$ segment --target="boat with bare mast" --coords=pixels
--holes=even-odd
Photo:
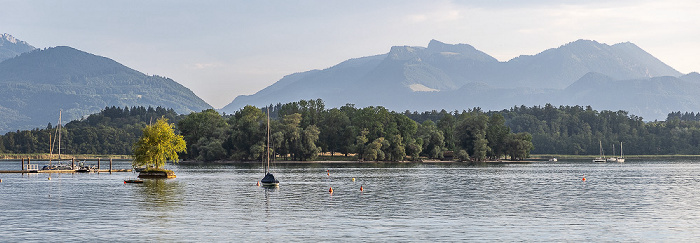
[[[622,147],[622,142],[620,142],[620,157],[617,158],[616,162],[622,163],[626,161],[625,160]]]
[[[593,159],[593,162],[599,163],[603,163],[607,161],[606,160],[604,156],[603,157],[602,141],[599,141],[600,153],[600,157]]]
[[[58,124],[56,130],[57,135],[53,137],[56,139],[57,137],[58,149],[58,162],[54,164],[55,163],[52,163],[51,159],[49,159],[49,164],[43,167],[42,170],[74,170],[75,168],[71,165],[62,163],[61,154],[61,149],[62,115],[62,110],[60,110],[59,113],[59,119]],[[53,150],[53,146],[54,142],[52,141],[51,140],[50,154],[50,158],[52,157]]]
[[[615,155],[615,147],[613,142],[612,147],[612,157],[606,159],[607,162],[617,162],[618,160],[617,156],[616,158]]]
[[[279,186],[279,182],[269,170],[270,168],[270,128],[269,107],[267,110],[267,150],[267,166],[263,165],[265,169],[265,174],[264,178],[262,178],[260,182],[261,182],[262,186],[271,187],[275,187]]]

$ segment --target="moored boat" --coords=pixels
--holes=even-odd
[[[125,179],[124,181],[125,185],[127,183],[143,183],[143,180],[141,179]]]
[[[598,163],[602,163],[606,162],[606,160],[604,156],[603,157],[602,143],[603,142],[599,141],[600,151],[600,157],[593,159],[593,162]]]
[[[261,182],[262,186],[270,187],[274,187],[279,186],[279,181],[275,178],[273,174],[269,172],[270,162],[270,151],[269,142],[270,132],[269,109],[268,107],[267,118],[267,165],[265,168],[265,174],[264,178],[262,178],[260,182]]]
[[[72,170],[76,170],[73,166],[68,164],[64,164],[61,159],[61,149],[62,119],[62,110],[59,111],[59,120],[57,125],[56,130],[57,135],[52,138],[57,139],[58,145],[58,162],[54,164],[49,158],[49,164],[44,166],[41,170],[59,171]],[[53,151],[53,141],[50,141],[50,158],[52,157]]]
[[[87,165],[83,162],[80,162],[77,169],[75,169],[76,172],[85,173],[94,172],[98,172],[97,168],[95,166],[91,166]]]
[[[620,142],[620,157],[617,158],[616,162],[622,163],[626,161],[625,160],[622,147],[622,142]]]

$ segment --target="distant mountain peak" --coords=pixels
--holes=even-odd
[[[18,42],[27,44],[25,43],[27,42],[20,41],[16,39],[16,38],[9,34],[5,33],[4,33],[1,35],[3,42],[0,42],[0,46],[4,44],[2,43],[6,41],[13,44],[17,44]]]
[[[430,41],[426,50],[433,53],[453,53],[460,54],[464,57],[480,61],[489,62],[498,62],[498,60],[468,44],[447,44],[434,39]]]
[[[389,54],[388,54],[391,59],[396,60],[408,60],[412,59],[417,58],[419,54],[418,51],[425,49],[426,48],[421,47],[403,46],[393,46],[390,50]]]
[[[0,62],[1,62],[7,59],[12,58],[26,52],[33,51],[31,50],[37,49],[26,42],[22,41],[7,33],[0,34]]]

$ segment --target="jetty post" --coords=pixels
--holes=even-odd
[[[25,161],[23,157],[22,159],[22,165],[21,163],[22,167],[22,169],[23,171],[25,167],[24,164]]]
[[[112,158],[110,158],[109,171],[111,175],[112,172]]]
[[[75,168],[74,164],[75,158],[71,158],[71,168]]]
[[[100,168],[100,158],[98,158],[97,161],[97,169],[99,172]]]

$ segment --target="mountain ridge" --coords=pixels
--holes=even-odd
[[[63,109],[63,116],[65,120],[79,119],[87,115],[98,112],[106,107],[116,106],[120,107],[147,106],[170,108],[181,114],[213,108],[195,95],[192,91],[171,79],[154,75],[149,76],[121,64],[111,59],[81,51],[66,45],[42,49],[35,49],[0,63],[0,96],[4,97],[0,102],[0,133],[18,129],[30,129],[43,126],[50,122],[55,122],[58,111]]]
[[[583,94],[571,93],[566,89],[582,78],[596,73],[610,78],[599,82],[611,82],[615,80],[642,80],[662,76],[682,77],[682,74],[629,41],[610,45],[591,40],[580,39],[554,48],[547,49],[535,55],[524,55],[502,62],[468,44],[448,44],[432,39],[427,47],[405,46],[394,46],[385,54],[349,59],[362,63],[350,69],[342,63],[325,69],[296,73],[285,77],[255,94],[237,97],[220,111],[231,113],[249,104],[259,106],[297,101],[303,99],[323,99],[327,106],[337,107],[350,103],[360,106],[383,106],[395,110],[422,110],[478,107],[494,109],[508,108],[514,105],[542,105],[553,102],[568,103],[573,102],[558,94],[569,92],[570,97],[579,97]],[[643,113],[648,117],[665,117],[667,114]],[[588,86],[600,86],[597,80]],[[293,78],[293,84],[283,85]],[[498,92],[503,92],[511,96],[505,96]],[[534,97],[540,95],[549,97]]]

